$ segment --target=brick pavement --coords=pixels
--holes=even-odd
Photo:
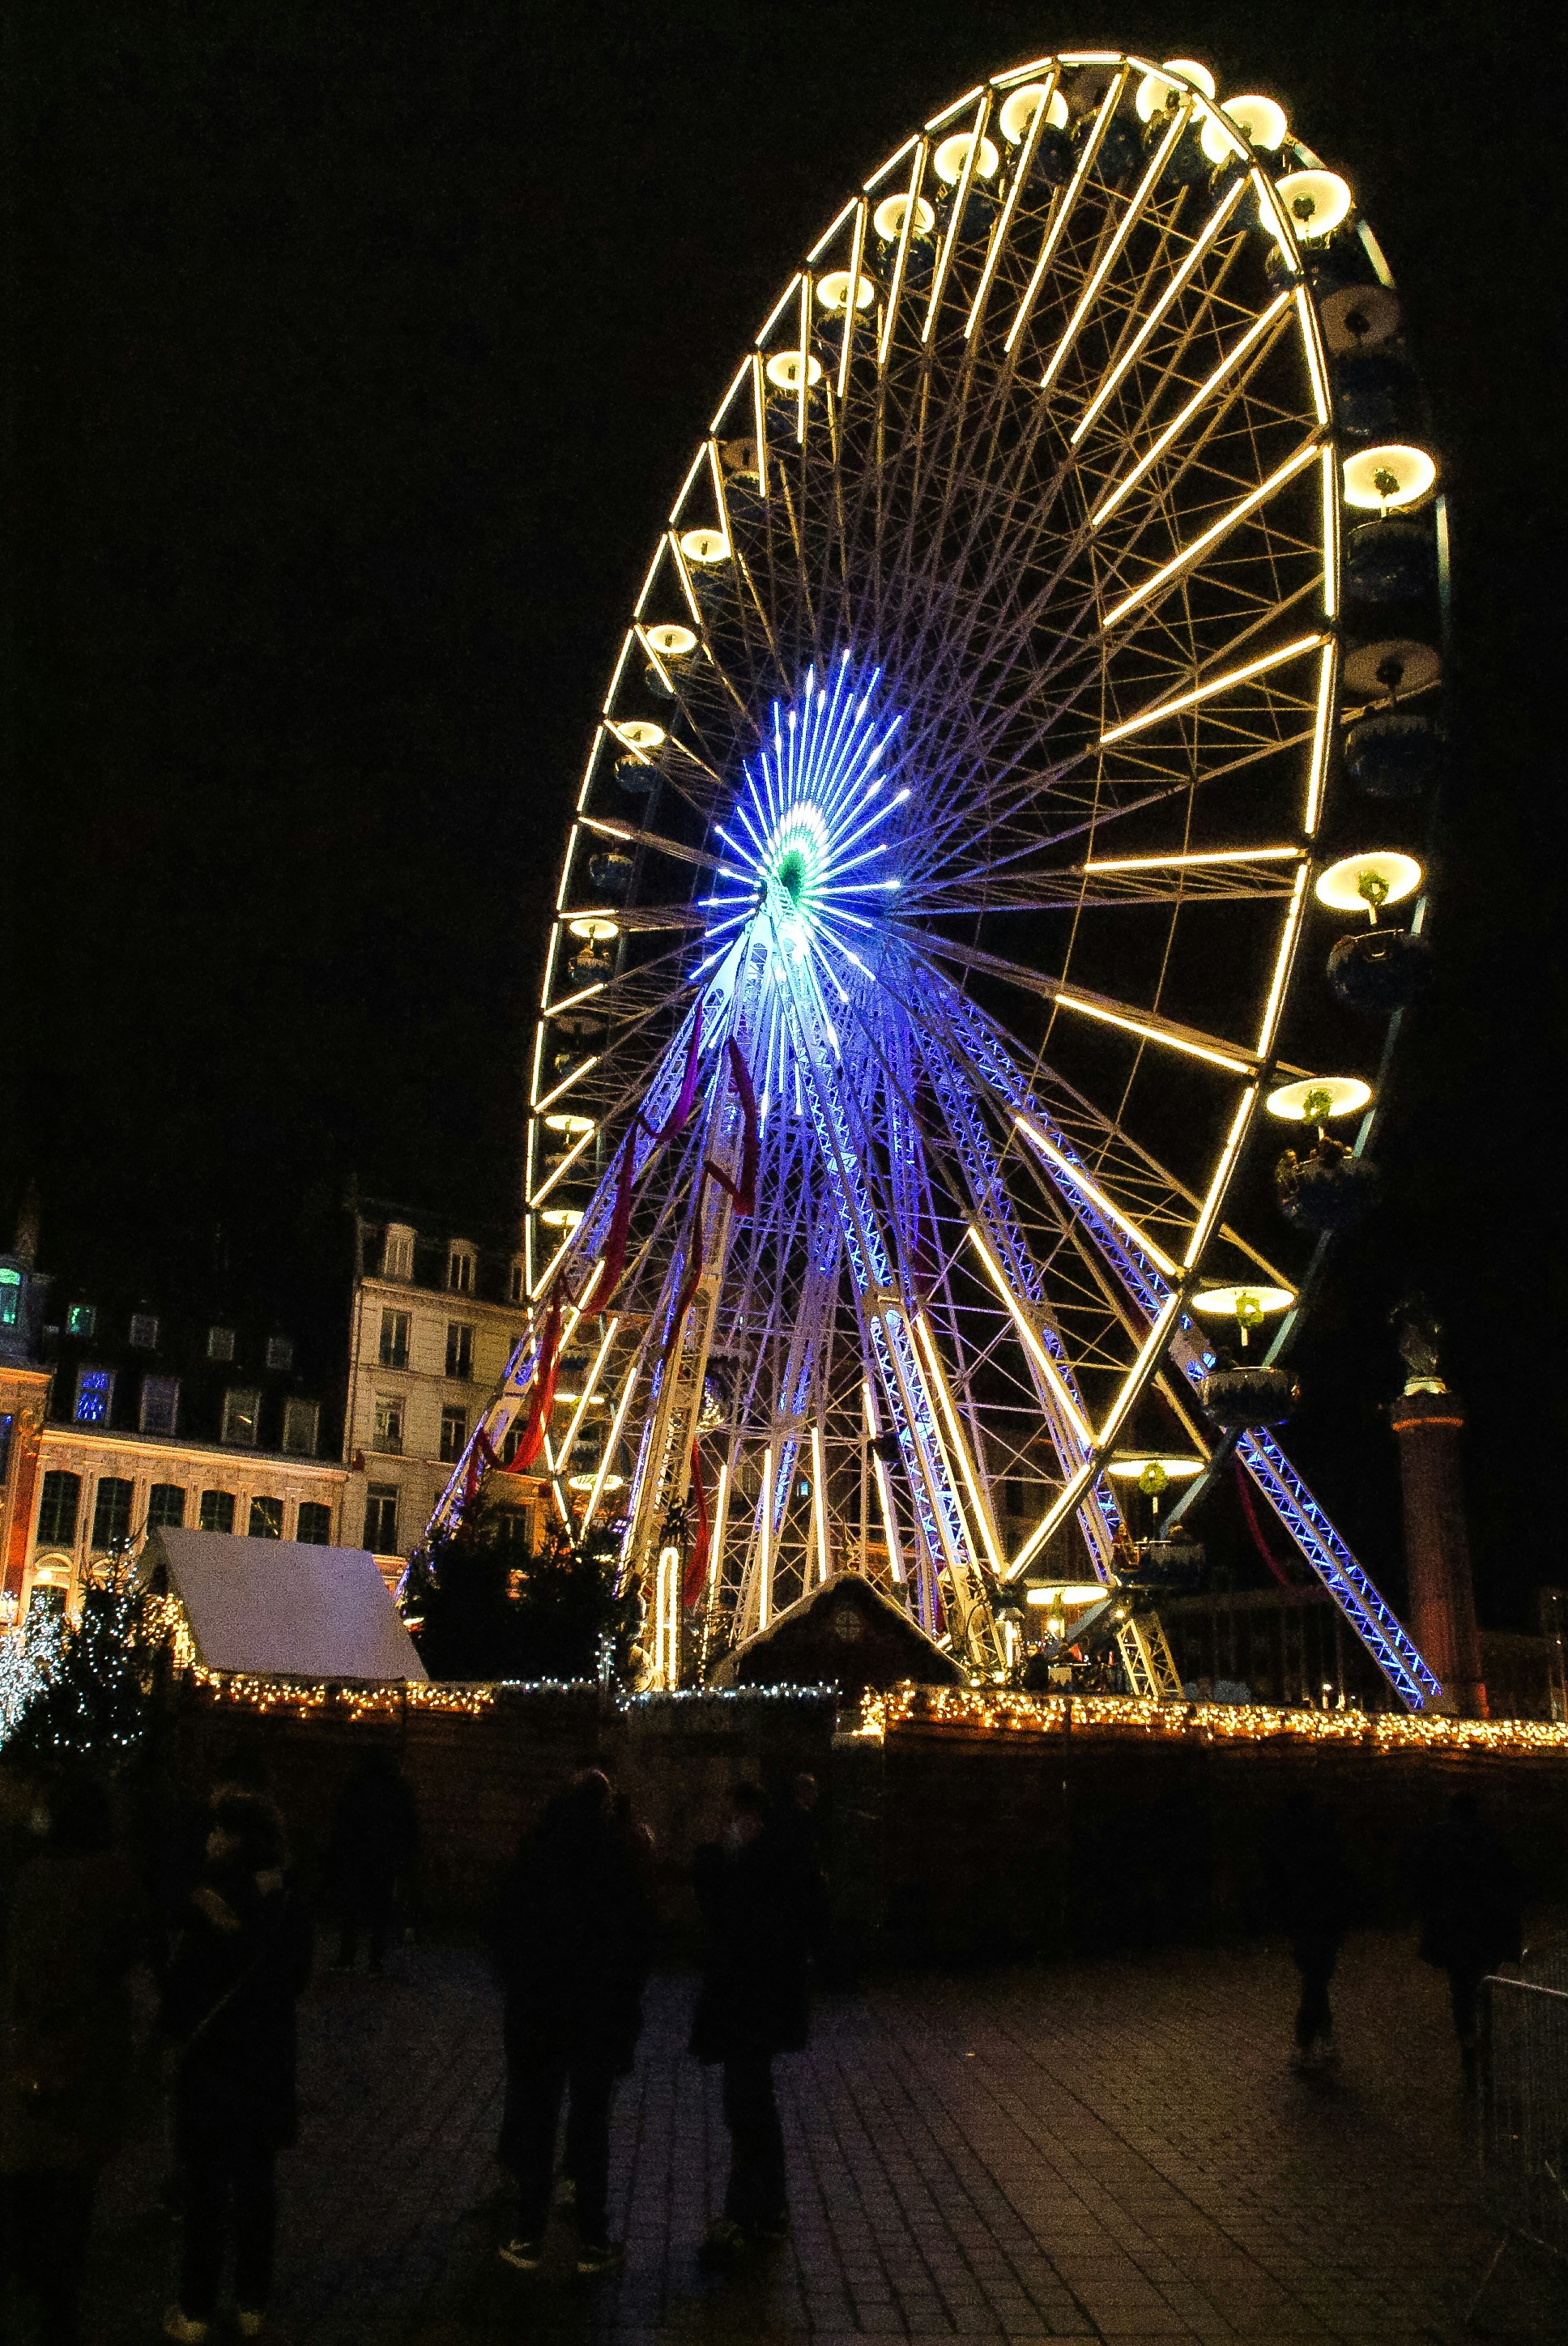
[[[1344,2066],[1332,2084],[1298,2080],[1287,2066],[1292,1974],[1278,1951],[1186,1951],[963,1978],[894,1977],[822,2004],[810,2052],[780,2065],[794,2213],[791,2244],[737,2278],[703,2276],[694,2250],[723,2190],[724,2137],[714,2078],[684,2057],[690,1982],[657,1982],[638,2067],[617,2106],[611,2216],[629,2249],[623,2272],[584,2284],[567,2271],[564,2227],[539,2277],[515,2276],[494,2254],[509,2210],[492,2157],[501,2096],[496,2002],[479,1960],[462,1950],[403,1951],[385,1984],[327,1975],[302,2012],[303,2134],[286,2163],[278,2337],[297,2346],[463,2346],[504,2339],[587,2346],[738,2346],[809,2337],[819,2346],[1039,2340],[1453,2341],[1495,2239],[1481,2202],[1441,1983],[1397,1940],[1367,1936],[1349,1946],[1335,1993]],[[117,2346],[148,2337],[162,2300],[170,2226],[154,2208],[159,2155],[148,2139],[110,2176],[94,2256],[94,2335]],[[1568,2339],[1568,2286],[1529,2250],[1512,2250],[1481,2307],[1481,2335]]]

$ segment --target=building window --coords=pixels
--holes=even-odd
[[[172,1436],[177,1429],[179,1379],[168,1376],[148,1375],[142,1380],[139,1423],[142,1433],[155,1435]]]
[[[230,1388],[225,1392],[221,1437],[224,1443],[250,1447],[257,1447],[260,1394],[255,1390]]]
[[[129,1343],[133,1348],[149,1350],[158,1347],[159,1323],[157,1315],[138,1311],[131,1316],[129,1325]]]
[[[367,1546],[376,1554],[393,1555],[399,1553],[397,1536],[398,1492],[396,1486],[372,1486],[368,1488],[365,1539]]]
[[[218,1362],[231,1362],[235,1355],[235,1332],[233,1328],[213,1325],[208,1329],[207,1353],[209,1359]]]
[[[319,1503],[302,1502],[298,1506],[296,1538],[300,1544],[331,1545],[331,1513],[330,1505]]]
[[[97,1488],[92,1531],[92,1548],[97,1551],[107,1551],[129,1538],[134,1485],[129,1480],[115,1477],[100,1477]]]
[[[19,1318],[21,1288],[21,1274],[12,1267],[0,1268],[0,1326],[12,1327],[16,1325]]]
[[[465,1323],[449,1323],[446,1331],[445,1372],[448,1378],[468,1380],[472,1375],[473,1339],[473,1331],[472,1325]]]
[[[523,1257],[517,1256],[512,1260],[509,1270],[508,1285],[508,1299],[515,1303],[524,1300],[524,1265]]]
[[[408,1312],[391,1309],[382,1309],[379,1355],[381,1365],[400,1370],[408,1366],[411,1323],[411,1316]]]
[[[319,1404],[311,1400],[292,1396],[285,1399],[283,1411],[282,1448],[285,1453],[312,1456],[316,1454],[318,1428]]]
[[[44,1474],[37,1535],[39,1542],[66,1546],[75,1544],[80,1494],[80,1478],[72,1473],[56,1470]]]
[[[148,1526],[149,1530],[183,1527],[184,1523],[187,1494],[182,1487],[165,1484],[152,1485],[148,1499]]]
[[[232,1535],[234,1525],[235,1500],[232,1494],[218,1490],[206,1490],[201,1494],[199,1504],[199,1526],[204,1531]]]
[[[76,1338],[89,1339],[96,1333],[97,1308],[89,1304],[73,1304],[68,1310],[66,1322],[67,1334]]]
[[[73,1420],[79,1424],[105,1424],[108,1423],[112,1405],[114,1381],[114,1372],[100,1369],[84,1368],[78,1371]]]
[[[375,1397],[374,1445],[376,1451],[389,1454],[402,1454],[404,1406],[402,1395],[383,1395]]]
[[[534,1550],[534,1509],[528,1506],[504,1505],[495,1516],[495,1543],[513,1564],[521,1564]]]
[[[454,1463],[462,1456],[467,1439],[467,1410],[461,1405],[444,1405],[441,1413],[440,1458],[445,1463]]]
[[[259,1496],[251,1499],[249,1518],[249,1535],[253,1538],[282,1540],[283,1503],[280,1497]]]
[[[265,1364],[269,1370],[287,1371],[292,1368],[294,1360],[294,1341],[287,1336],[275,1335],[266,1340]]]
[[[0,1486],[4,1485],[6,1479],[14,1419],[13,1413],[0,1413]]]
[[[472,1250],[464,1245],[453,1245],[449,1254],[447,1284],[451,1290],[466,1295],[474,1292],[475,1259]]]
[[[382,1276],[391,1279],[408,1280],[412,1278],[415,1233],[409,1226],[389,1224],[384,1234],[382,1261]]]

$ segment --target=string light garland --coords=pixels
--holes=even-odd
[[[886,1692],[868,1690],[861,1700],[859,1734],[878,1741],[901,1728],[944,1728],[965,1732],[1062,1736],[1084,1730],[1166,1741],[1229,1742],[1290,1741],[1358,1747],[1389,1754],[1404,1751],[1568,1754],[1568,1724],[1522,1720],[1487,1721],[1353,1710],[1316,1711],[1249,1704],[1169,1702],[1107,1696],[1033,1696],[1000,1689],[933,1688],[905,1684]]]
[[[598,1680],[575,1678],[475,1682],[301,1680],[211,1670],[191,1659],[181,1672],[220,1703],[267,1715],[294,1713],[300,1717],[341,1708],[351,1721],[400,1717],[409,1710],[452,1716],[482,1717],[495,1708],[498,1698],[599,1699],[602,1691]],[[611,1706],[619,1712],[652,1711],[686,1705],[758,1707],[772,1703],[836,1708],[841,1698],[834,1686],[785,1686],[710,1690],[697,1688],[613,1693]]]

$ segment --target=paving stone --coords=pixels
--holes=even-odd
[[[329,1975],[301,2006],[301,2140],[283,2159],[279,2346],[906,2346],[912,2337],[952,2346],[1033,2346],[1055,2336],[1276,2346],[1394,2340],[1462,2346],[1461,2319],[1493,2248],[1440,1986],[1399,1942],[1369,1936],[1349,1944],[1334,1984],[1342,2068],[1332,2081],[1298,2080],[1288,2067],[1291,1971],[1278,1952],[1206,1950],[976,1978],[897,1977],[822,2004],[811,2048],[779,2066],[795,2229],[789,2247],[730,2278],[704,2274],[695,2250],[722,2197],[727,2148],[716,2078],[686,2057],[691,1983],[656,1982],[637,2067],[617,2098],[611,2178],[611,2224],[628,2242],[623,2271],[579,2285],[559,2221],[545,2271],[529,2280],[498,2264],[513,2204],[493,2157],[502,2098],[497,1997],[480,1961],[457,1948],[400,1951],[383,1984]],[[142,2346],[166,2301],[171,2224],[158,2206],[163,2157],[154,2127],[107,2177],[89,2275],[94,2346]],[[1488,2295],[1487,2335],[1513,2341],[1568,2338],[1568,2293],[1557,2270],[1512,2252]]]

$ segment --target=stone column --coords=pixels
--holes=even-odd
[[[1400,1443],[1410,1634],[1444,1689],[1436,1708],[1468,1718],[1487,1718],[1460,1466],[1460,1436],[1464,1424],[1463,1409],[1439,1379],[1412,1379],[1391,1411],[1391,1425]]]

